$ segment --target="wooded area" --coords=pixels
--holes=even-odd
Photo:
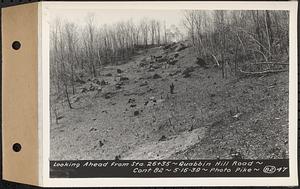
[[[289,15],[288,11],[258,10],[245,10],[241,11],[237,10],[233,11],[218,10],[214,11],[200,10],[184,11],[184,25],[188,32],[188,37],[192,43],[196,48],[199,57],[203,57],[206,61],[210,61],[222,66],[222,73],[224,78],[225,65],[228,64],[233,68],[236,76],[240,66],[242,69],[251,69],[251,71],[259,69],[260,68],[250,63],[265,62],[274,62],[274,64],[281,61],[288,62],[289,46]],[[270,64],[269,67],[275,66]]]
[[[223,78],[228,77],[228,70],[236,76],[242,73],[262,73],[286,70],[288,65],[289,43],[289,16],[288,11],[256,10],[231,11],[219,10],[210,11],[206,10],[190,10],[182,12],[182,22],[186,31],[180,31],[177,26],[172,25],[168,29],[166,22],[145,18],[138,23],[129,20],[110,25],[96,25],[94,16],[88,15],[85,26],[79,26],[74,23],[69,23],[58,19],[53,25],[51,29],[50,65],[51,85],[56,86],[51,88],[52,92],[56,94],[57,98],[65,98],[70,108],[72,108],[69,98],[69,93],[76,94],[75,84],[83,82],[83,77],[97,77],[102,67],[106,65],[116,65],[125,63],[141,49],[146,49],[151,47],[164,45],[175,42],[186,40],[190,41],[196,52],[198,57],[207,63],[219,67],[222,71]],[[259,61],[265,63],[260,65]]]
[[[80,27],[73,23],[64,22],[58,19],[53,26],[51,31],[50,64],[51,84],[57,87],[53,88],[58,98],[64,95],[71,109],[72,107],[69,98],[69,92],[71,88],[73,96],[76,93],[75,88],[75,82],[81,82],[83,76],[97,77],[102,67],[109,64],[114,65],[125,63],[139,50],[155,46],[158,46],[183,39],[183,36],[177,27],[173,25],[168,29],[166,23],[152,19],[145,18],[139,23],[134,23],[132,20],[120,22],[116,24],[99,26],[94,22],[94,16],[90,15],[87,18],[86,26]]]

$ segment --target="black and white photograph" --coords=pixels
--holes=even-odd
[[[289,10],[143,10],[110,10],[61,12],[55,15],[50,24],[50,160],[176,160],[211,159],[289,159],[289,111]]]
[[[298,2],[257,1],[96,1],[69,2],[65,1],[44,1],[6,7],[1,13],[3,22],[2,27],[3,94],[2,154],[3,162],[3,180],[43,187],[291,187],[298,186],[298,49],[297,24]]]

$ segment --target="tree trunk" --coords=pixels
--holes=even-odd
[[[235,57],[235,61],[234,59],[235,65],[235,69],[234,67],[235,71],[235,76],[237,76],[237,67],[238,67],[237,63],[237,59],[238,47],[238,43],[236,43]]]
[[[65,88],[65,94],[67,99],[68,105],[70,109],[74,109],[73,108],[71,104],[68,92],[68,89],[66,84],[64,84]]]

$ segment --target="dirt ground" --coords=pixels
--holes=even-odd
[[[51,117],[50,146],[50,160],[106,160],[118,158],[123,159],[213,159],[219,158],[223,159],[242,158],[247,159],[288,158],[288,72],[258,76],[238,78],[232,75],[226,79],[222,79],[221,69],[210,65],[208,69],[196,64],[196,55],[191,47],[179,51],[176,64],[152,63],[153,67],[149,67],[152,55],[159,55],[167,53],[163,48],[155,47],[141,52],[125,64],[116,66],[107,66],[100,71],[100,76],[92,79],[103,80],[108,82],[99,90],[80,92],[83,86],[92,85],[87,83],[77,85],[77,94],[71,97],[74,109],[58,104],[58,111],[61,117],[56,125],[54,116]],[[185,77],[184,73],[187,68],[192,68],[191,74]],[[170,86],[173,82],[174,86],[174,94],[170,94]],[[176,52],[170,51],[167,56],[173,56]],[[122,73],[117,73],[117,69],[121,69]]]

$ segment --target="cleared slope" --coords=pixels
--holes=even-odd
[[[150,70],[147,66],[139,66],[144,59],[149,59],[151,55],[160,55],[166,52],[161,48],[152,48],[136,56],[126,64],[118,66],[110,66],[103,69],[98,79],[107,81],[108,85],[103,86],[102,92],[93,91],[73,96],[75,109],[70,110],[66,107],[61,107],[60,112],[63,117],[56,125],[52,119],[51,134],[51,159],[112,159],[120,155],[122,159],[193,159],[232,158],[232,153],[238,152],[245,158],[285,158],[288,153],[288,77],[287,72],[260,77],[242,78],[238,80],[233,76],[228,79],[222,79],[220,70],[216,68],[203,69],[195,64],[196,56],[190,47],[179,52],[178,63]],[[117,90],[116,86],[117,68],[122,70],[121,77],[128,77]],[[182,72],[188,67],[194,67],[190,77],[184,78]],[[174,84],[174,94],[170,94],[170,83]],[[162,78],[153,79],[153,74],[158,74]],[[109,98],[104,97],[108,92]],[[106,76],[109,72],[113,76]],[[129,100],[134,98],[134,103]],[[82,87],[78,85],[78,90]]]

